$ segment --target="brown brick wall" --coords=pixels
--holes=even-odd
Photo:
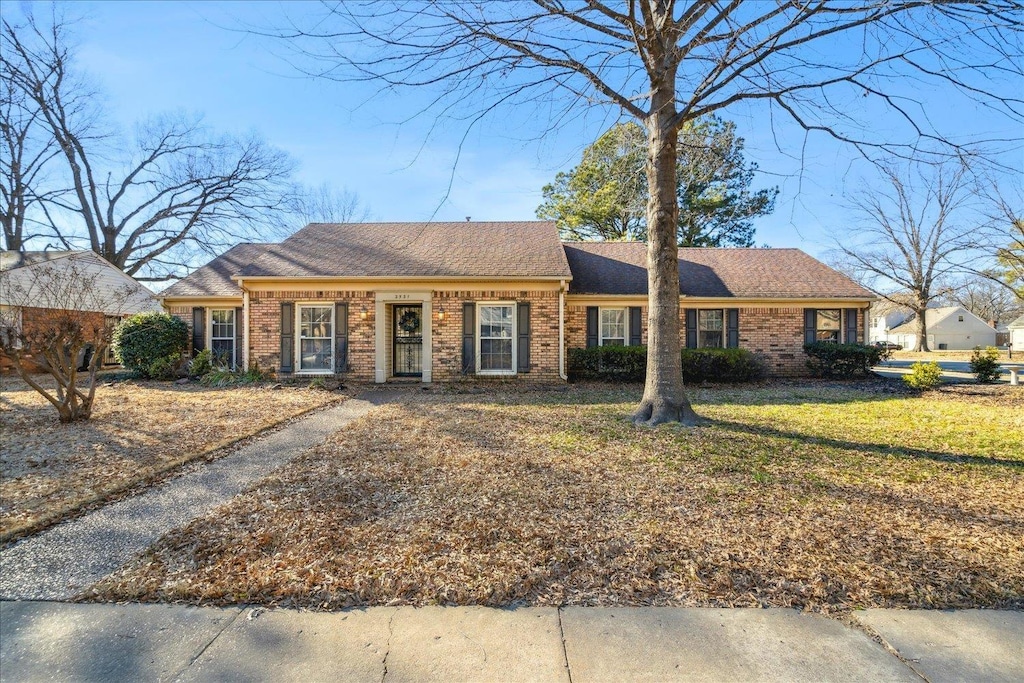
[[[558,292],[444,290],[432,292],[432,380],[447,381],[462,378],[462,323],[463,303],[490,301],[529,301],[531,305],[530,372],[521,374],[521,378],[533,381],[554,381],[558,379]],[[375,373],[375,293],[368,291],[321,291],[300,292],[250,291],[250,357],[265,368],[279,369],[280,360],[280,305],[286,301],[346,302],[349,306],[349,377],[361,381],[373,381]],[[385,307],[385,325],[391,325],[391,304]],[[390,347],[385,355],[387,372],[390,377],[391,354]],[[438,313],[442,308],[446,313],[441,320]],[[360,316],[365,307],[366,319]]]
[[[67,311],[32,307],[21,307],[20,311],[21,327],[23,334],[29,337],[37,332],[46,330],[52,323],[53,317],[64,315]],[[105,324],[105,313],[87,311],[78,313],[71,313],[82,325],[88,338],[92,335],[94,330],[102,330]],[[29,372],[42,372],[43,368],[34,363],[30,357],[23,357],[23,367]],[[0,351],[0,371],[8,372],[13,370],[13,362]]]
[[[806,357],[803,352],[804,307],[749,307],[739,309],[740,347],[751,351],[763,359],[771,376],[798,376],[807,374]],[[586,306],[573,304],[566,307],[566,348],[583,348],[586,344]],[[680,344],[685,347],[686,333],[686,308],[680,308]],[[858,342],[865,343],[865,313],[859,317],[858,332]],[[643,306],[642,313],[644,327],[642,343],[647,344],[647,307]]]

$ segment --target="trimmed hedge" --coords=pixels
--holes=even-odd
[[[165,313],[142,313],[131,316],[119,324],[114,333],[114,352],[120,364],[126,369],[143,378],[171,379],[175,376],[185,357],[189,341],[188,327],[184,321]]]
[[[600,346],[596,347],[570,349],[568,355],[568,372],[572,380],[597,380],[631,382],[643,382],[646,376],[647,346]],[[682,349],[681,356],[683,378],[686,383],[718,382],[729,383],[757,381],[765,376],[765,368],[758,358],[745,349]]]
[[[858,373],[868,376],[872,367],[878,364],[887,354],[885,349],[873,345],[853,344],[839,344],[827,342],[815,342],[803,346],[804,353],[810,356],[807,366],[815,376],[849,378]]]

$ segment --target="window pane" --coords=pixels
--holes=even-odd
[[[702,331],[699,334],[699,346],[705,348],[721,348],[723,347],[721,331]]]
[[[601,309],[601,345],[624,345],[626,334],[626,313],[625,309]]]
[[[509,305],[479,306],[480,324],[480,371],[511,371],[513,367],[513,307]]]
[[[820,342],[830,342],[839,343],[839,331],[818,330],[816,334],[816,340]]]
[[[230,338],[234,336],[234,311],[230,309],[211,310],[211,330],[213,338]]]
[[[512,343],[511,339],[484,339],[482,338],[480,342],[480,366],[481,370],[512,370]]]
[[[700,310],[698,313],[698,329],[704,331],[715,331],[719,332],[723,330],[723,310]]]
[[[300,343],[301,370],[331,370],[331,340],[315,339],[302,339]]]
[[[840,309],[826,309],[817,311],[817,330],[840,330]]]
[[[232,340],[213,339],[211,343],[211,352],[213,356],[213,364],[222,367],[233,367],[234,341]]]
[[[333,307],[321,307],[309,306],[311,307],[300,307],[300,337],[311,338],[329,338],[333,336],[332,321]]]

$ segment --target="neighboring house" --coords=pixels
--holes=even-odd
[[[280,243],[237,246],[159,294],[165,309],[190,324],[194,352],[207,347],[236,368],[256,363],[283,376],[345,374],[356,380],[383,382],[405,377],[431,382],[474,376],[518,377],[543,381],[564,380],[567,349],[605,344],[646,344],[647,296],[646,246],[641,243],[562,243],[552,222],[460,222],[438,223],[311,224]],[[805,372],[804,340],[865,341],[866,312],[875,295],[797,249],[680,249],[680,337],[684,346],[742,347],[762,356],[773,374],[793,375]]]
[[[1012,346],[1012,348],[1020,352],[1024,352],[1024,314],[1013,321],[1007,326],[1009,331],[1009,342]]]
[[[897,327],[914,317],[914,313],[910,307],[884,299],[872,303],[869,313],[870,318],[868,339],[869,343],[885,341],[890,341],[889,336],[892,329]]]
[[[977,346],[994,346],[996,342],[996,331],[989,323],[961,306],[928,308],[925,319],[928,346],[932,350],[970,350]],[[916,317],[912,317],[908,321],[890,330],[887,340],[900,344],[906,349],[912,349],[916,347],[918,329]]]
[[[152,292],[93,252],[89,251],[2,252],[0,254],[0,325],[20,333],[36,326],[45,325],[49,315],[55,310],[75,310],[87,312],[101,325],[105,319],[122,317],[140,312],[159,311],[160,307]],[[87,278],[91,285],[75,291],[73,279]],[[9,366],[9,361],[5,358],[0,361],[4,370]]]

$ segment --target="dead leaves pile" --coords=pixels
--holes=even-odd
[[[381,408],[224,507],[169,535],[141,558],[85,594],[84,599],[162,601],[214,604],[247,603],[327,609],[358,605],[637,605],[794,606],[827,612],[865,606],[964,607],[1024,607],[1024,455],[1011,444],[984,460],[971,460],[952,433],[935,436],[950,452],[900,451],[899,444],[843,442],[841,424],[768,430],[751,418],[771,387],[715,394],[713,389],[697,393],[716,423],[688,433],[671,427],[636,429],[625,419],[636,397],[580,390],[561,395],[431,397]],[[955,408],[968,414],[992,407],[960,402]],[[815,407],[796,401],[785,407],[792,416]],[[892,406],[879,404],[877,419],[884,421]],[[903,399],[902,410],[915,411],[913,399]]]
[[[4,377],[0,402],[0,426],[3,442],[0,451],[0,533],[31,526],[40,519],[74,508],[79,503],[144,479],[168,464],[212,450],[318,406],[339,400],[338,394],[297,389],[234,388],[216,389],[162,382],[123,382],[98,388],[94,412],[90,421],[69,425],[59,424],[55,410],[43,397],[16,378]]]

